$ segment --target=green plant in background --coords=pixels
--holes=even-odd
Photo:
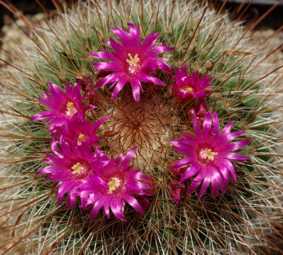
[[[2,80],[1,103],[1,148],[1,182],[1,227],[7,232],[7,238],[0,247],[3,254],[113,254],[195,254],[260,253],[260,247],[270,247],[269,239],[262,238],[262,233],[280,218],[282,207],[281,189],[282,179],[280,156],[277,152],[280,142],[277,129],[278,117],[275,104],[271,100],[279,87],[280,77],[276,72],[278,68],[267,62],[268,48],[260,51],[249,42],[249,34],[226,17],[192,1],[173,1],[169,1],[82,2],[35,30],[32,36],[33,48],[19,50],[21,62],[9,69]],[[51,153],[58,155],[56,161],[67,155],[77,156],[80,152],[65,153],[64,144],[58,144],[58,126],[68,126],[62,118],[50,121],[50,116],[38,114],[46,109],[43,105],[53,109],[62,108],[63,113],[72,118],[80,108],[87,121],[103,120],[93,132],[92,143],[99,143],[96,156],[88,151],[82,158],[100,173],[102,179],[107,179],[108,193],[97,195],[94,191],[100,185],[94,176],[88,184],[80,181],[78,189],[62,188],[65,180],[53,176],[49,166],[56,167],[54,156],[45,163]],[[144,186],[137,192],[133,192],[133,184],[129,190],[136,195],[140,205],[123,199],[138,212],[143,205],[146,212],[141,216],[124,204],[117,212],[110,206],[115,217],[104,207],[105,216],[97,211],[90,212],[102,198],[108,203],[116,199],[112,196],[123,184],[118,177],[134,170],[127,165],[121,172],[120,165],[127,156],[132,159],[136,146],[136,156],[133,162],[133,168],[142,170],[137,177],[123,177]],[[232,153],[232,149],[222,135],[222,130],[233,139],[242,133],[230,133],[230,122],[234,123],[234,130],[244,130],[249,143],[239,140],[234,143],[235,149],[244,148],[242,154],[249,156],[249,160],[242,161],[240,155],[229,154],[234,166],[230,167],[227,175],[218,172],[217,182],[208,174],[220,153]],[[111,73],[121,73],[121,58],[116,57],[126,51],[106,42],[113,37],[112,29],[116,36],[126,37],[131,51],[125,55],[125,66],[129,72],[143,78],[141,87],[136,80],[122,78],[111,80]],[[187,139],[197,147],[206,145],[198,151],[201,164],[206,166],[191,175],[191,161],[182,161],[178,150]],[[155,55],[142,58],[146,51],[132,52],[137,29],[141,29],[141,43],[150,34],[156,48],[151,48]],[[72,165],[72,173],[78,174],[75,185],[84,177],[85,168],[81,161]],[[69,84],[80,84],[77,93],[68,92]],[[83,124],[75,121],[69,130],[84,129]],[[142,76],[137,75],[147,57],[152,61],[144,68]],[[211,178],[194,183],[199,172]],[[190,147],[182,151],[185,160],[193,154]],[[39,116],[37,120],[47,119],[49,128],[43,123],[32,120],[32,116]],[[58,93],[51,107],[47,99]],[[85,142],[79,132],[76,141]],[[118,61],[111,69],[106,63]],[[111,162],[107,170],[101,162]],[[59,129],[65,138],[71,134]],[[193,138],[183,133],[197,134]],[[39,174],[40,169],[49,179]],[[194,91],[202,87],[199,95]],[[148,189],[148,185],[154,186],[154,190]],[[203,125],[202,132],[196,131]],[[115,177],[107,173],[115,172]]]

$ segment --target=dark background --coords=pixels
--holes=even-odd
[[[62,2],[62,0],[40,0],[36,1],[32,0],[11,0],[7,1],[14,5],[21,11],[25,14],[35,14],[39,12],[43,12],[43,10],[37,2],[44,6],[47,10],[51,11],[55,9],[54,4]],[[283,25],[283,5],[280,5],[263,21],[259,24],[258,28],[267,27],[275,29]],[[248,4],[244,7],[247,8],[246,14],[244,16],[244,20],[248,21],[258,17],[268,10],[272,6],[269,4]],[[13,17],[13,14],[0,4],[0,27],[2,27],[4,23],[8,16]],[[227,3],[226,8],[231,12],[231,17],[235,16],[235,11],[240,4],[238,3]],[[213,6],[218,7],[222,5],[222,0],[210,0],[209,3]],[[70,4],[77,1],[75,0],[68,0],[64,2]],[[263,0],[263,2],[270,2],[270,0]],[[247,0],[237,0],[242,1],[247,2]]]
[[[37,1],[29,0],[9,0],[8,2],[12,3],[14,5],[25,14],[35,14],[39,12],[43,12],[42,8],[35,2]],[[3,6],[1,4],[0,6],[0,26],[3,26],[4,22],[4,17],[7,15],[13,17],[13,14]],[[48,0],[40,0],[37,2],[40,2],[43,6],[49,10],[55,9],[54,4],[53,6],[52,1]]]
[[[71,5],[72,4],[78,0],[64,0],[66,1],[60,0],[31,0],[6,0],[3,2],[8,2],[12,4],[20,11],[24,14],[32,15],[37,13],[44,12],[44,9],[48,11],[56,10],[55,9],[55,3],[59,4],[63,2],[65,2]],[[5,16],[13,17],[14,15],[8,10],[0,3],[0,27],[2,27],[5,22]]]
[[[244,21],[248,22],[255,19],[259,17],[269,10],[273,5],[272,4],[255,4],[247,3],[253,1],[251,0],[237,0],[237,2],[243,2],[244,4],[241,10],[245,10],[245,12],[243,16],[243,21]],[[257,29],[264,28],[269,28],[276,29],[282,26],[283,26],[283,0],[282,0],[282,4],[278,5],[277,6],[257,27]],[[236,3],[232,0],[230,2],[226,4],[225,9],[228,10],[232,18],[236,16],[236,11],[241,5],[241,3]],[[216,7],[217,9],[221,7],[222,3],[223,3],[222,0],[208,0],[208,1],[211,5],[212,6]],[[266,1],[262,0],[262,3],[265,2],[272,2],[269,0]],[[274,2],[276,1],[271,1]]]

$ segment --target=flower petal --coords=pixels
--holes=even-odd
[[[118,53],[118,52],[122,52],[124,51],[124,47],[116,41],[112,39],[108,39],[110,40],[106,43],[111,47]]]
[[[129,162],[133,160],[136,156],[137,151],[137,147],[136,147],[134,148],[133,148],[127,151],[127,153],[125,154],[120,155],[118,158],[121,162],[122,164],[123,162],[124,166],[128,166]]]
[[[59,202],[63,199],[65,194],[69,192],[77,186],[77,183],[75,182],[65,182],[61,184],[60,183],[57,193],[57,198]]]
[[[52,114],[48,111],[43,111],[41,112],[36,114],[32,116],[32,120],[35,121],[41,121],[46,119],[50,117],[51,115]]]
[[[115,87],[112,94],[112,98],[116,98],[120,92],[124,87],[126,83],[126,80],[119,80],[115,86]]]
[[[233,147],[233,151],[236,151],[241,149],[245,147],[250,143],[249,140],[244,140],[235,142],[232,143]]]
[[[230,160],[224,159],[226,160],[221,161],[223,162],[223,166],[229,171],[230,175],[232,178],[233,182],[236,182],[237,180],[237,175],[235,171],[234,167]]]
[[[144,210],[140,204],[139,204],[138,200],[131,196],[126,196],[125,199],[128,204],[140,214],[142,215],[144,214]]]
[[[172,163],[174,164],[171,165],[171,169],[174,173],[175,170],[188,164],[191,162],[191,158],[189,157],[185,157],[185,158],[178,160]]]
[[[98,88],[102,87],[108,84],[114,83],[117,79],[117,76],[114,74],[110,74],[105,77],[99,80],[98,81],[95,86]]]
[[[102,117],[98,119],[97,119],[93,125],[93,128],[96,130],[97,129],[106,122],[110,120],[110,115],[107,115]]]
[[[94,218],[92,219],[96,218],[99,212],[103,206],[103,204],[101,200],[97,200],[94,204],[92,209],[90,213],[91,218]]]
[[[68,197],[68,207],[71,208],[75,208],[78,198],[78,194],[75,192],[69,192]]]
[[[231,141],[236,138],[240,136],[242,136],[246,133],[242,130],[237,130],[239,131],[231,132],[228,134],[226,136],[229,141]]]
[[[159,54],[173,50],[174,48],[166,46],[167,45],[158,45],[160,46],[155,46],[154,49],[153,49],[156,54]]]
[[[226,124],[224,128],[223,127],[223,131],[226,135],[229,134],[234,125],[232,122],[228,122],[230,123]]]
[[[128,43],[130,43],[130,37],[129,33],[128,33],[121,29],[117,28],[113,29],[112,30],[112,31],[116,36],[120,38],[120,39],[123,44]]]
[[[207,132],[211,129],[212,125],[212,122],[211,113],[206,113],[204,117],[203,123],[203,127],[206,132]]]
[[[124,210],[125,202],[120,200],[112,200],[111,203],[111,210],[117,219],[122,220],[120,221],[125,221],[124,212]]]
[[[128,23],[129,30],[129,34],[133,37],[138,37],[136,38],[140,39],[140,30],[139,26],[135,25],[131,23]]]
[[[218,132],[219,128],[220,128],[218,115],[217,114],[215,111],[213,114],[212,112],[212,116],[213,128],[215,132]]]
[[[159,79],[153,76],[147,75],[143,77],[143,81],[146,82],[152,83],[159,86],[165,86],[165,83]]]
[[[234,153],[229,153],[226,157],[227,159],[240,161],[244,161],[249,160],[249,157],[245,155],[242,155],[238,153],[236,153],[232,152]]]
[[[109,52],[103,51],[98,51],[100,52],[95,51],[91,51],[89,54],[90,56],[95,57],[101,59],[109,59],[113,57],[113,54]]]
[[[45,175],[46,174],[50,174],[54,172],[54,170],[53,166],[49,166],[45,167],[39,170],[39,174]]]
[[[159,33],[152,32],[154,33],[151,33],[147,36],[144,38],[143,47],[148,47],[154,44],[158,38],[159,37]]]
[[[140,101],[140,95],[142,87],[141,86],[141,82],[138,80],[133,80],[131,83],[132,90],[132,94],[135,101],[138,102]]]
[[[202,181],[202,179],[197,176],[191,183],[187,190],[188,193],[193,193],[200,185]]]
[[[211,187],[212,196],[215,197],[217,197],[219,194],[219,190],[224,190],[225,188],[225,182],[223,182],[223,178],[219,171],[213,167],[212,168],[212,174],[210,175]]]
[[[198,194],[198,197],[201,198],[202,198],[205,193],[206,193],[207,189],[211,182],[211,180],[210,176],[207,176],[203,179],[200,191]]]
[[[98,62],[94,64],[93,63],[93,67],[98,71],[105,71],[105,72],[118,70],[117,65],[116,63],[112,62]]]
[[[186,181],[192,177],[199,173],[199,168],[196,168],[198,167],[191,165],[193,166],[188,167],[182,175],[181,178],[181,182],[185,182]]]
[[[104,213],[108,219],[109,217],[110,219],[110,205],[108,203],[104,203],[103,210],[104,208]]]

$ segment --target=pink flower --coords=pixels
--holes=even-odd
[[[63,201],[65,195],[67,195],[67,201],[70,208],[74,207],[79,196],[79,190],[81,185],[86,182],[90,174],[93,173],[96,166],[97,156],[86,147],[71,147],[66,143],[62,143],[58,149],[53,148],[53,153],[48,156],[46,160],[48,165],[40,170],[39,173],[48,176],[48,178],[54,182],[58,183],[58,187],[57,198],[59,202]]]
[[[98,136],[97,132],[100,126],[104,124],[109,118],[108,116],[105,116],[101,118],[93,122],[93,123],[87,120],[76,118],[71,119],[65,127],[61,132],[61,138],[71,146],[73,147],[77,146],[82,147],[82,146],[86,147],[86,146],[90,147],[97,144],[99,140],[99,136]]]
[[[193,119],[193,126],[194,132],[185,134],[171,143],[176,151],[184,155],[184,158],[175,162],[172,166],[173,173],[180,173],[180,180],[184,183],[191,179],[191,182],[188,191],[189,193],[196,191],[199,187],[198,194],[201,198],[206,192],[210,185],[212,195],[215,197],[219,195],[219,191],[225,192],[229,179],[236,183],[237,175],[233,163],[237,161],[243,161],[248,159],[248,157],[240,154],[238,151],[246,146],[249,142],[246,140],[240,140],[234,141],[235,138],[244,135],[244,131],[238,130],[240,131],[230,132],[233,126],[230,122],[221,130],[217,113],[213,113],[207,112],[202,120],[194,116]]]
[[[172,49],[164,45],[158,45],[156,42],[159,36],[159,33],[151,33],[142,40],[140,34],[140,30],[138,26],[130,23],[128,25],[128,31],[118,28],[111,30],[118,37],[119,41],[116,41],[112,39],[109,40],[108,44],[111,49],[99,52],[94,51],[89,54],[98,59],[102,59],[102,61],[94,64],[94,68],[98,71],[107,73],[107,75],[99,80],[95,86],[100,87],[107,85],[111,85],[114,89],[112,95],[115,99],[127,83],[132,87],[132,94],[135,101],[139,101],[142,88],[142,83],[150,83],[159,86],[163,86],[166,84],[155,76],[157,70],[168,72],[170,69],[165,59],[159,56],[159,55]]]
[[[187,72],[187,67],[183,67],[178,69],[177,69],[175,77],[175,82],[172,87],[173,93],[178,99],[182,101],[186,100],[191,99],[199,100],[205,98],[209,92],[211,88],[211,81],[208,75],[201,76],[198,72],[193,72],[190,76]]]
[[[74,86],[70,84],[67,85],[64,92],[60,87],[53,83],[49,83],[48,87],[48,91],[40,99],[40,103],[48,108],[47,110],[34,115],[32,118],[33,120],[38,121],[47,120],[49,127],[52,132],[58,127],[61,127],[67,124],[67,122],[75,116],[83,118],[86,110],[87,110],[82,101],[82,97],[80,93],[80,87],[78,84]]]
[[[82,208],[91,207],[91,211],[90,214],[92,218],[95,218],[102,208],[105,214],[109,219],[111,211],[118,220],[125,220],[124,213],[126,204],[128,204],[136,211],[142,215],[144,212],[144,208],[141,203],[149,196],[153,195],[153,182],[151,177],[147,176],[140,171],[134,168],[129,165],[135,155],[135,150],[129,150],[126,154],[114,159],[104,160],[105,164],[98,164],[96,168],[96,173],[89,178],[89,181],[84,184],[82,188],[82,193],[81,197],[83,197]]]

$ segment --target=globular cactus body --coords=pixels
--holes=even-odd
[[[10,68],[2,81],[7,100],[1,102],[3,138],[2,149],[3,176],[6,184],[1,189],[1,225],[10,235],[8,242],[0,245],[4,253],[15,254],[19,245],[23,254],[199,254],[256,253],[258,248],[269,244],[268,240],[261,240],[263,230],[269,227],[280,214],[282,207],[280,192],[282,177],[277,149],[280,144],[276,124],[278,116],[270,98],[279,86],[277,68],[267,62],[268,50],[252,45],[248,39],[249,33],[227,18],[193,2],[194,1],[130,1],[117,3],[113,1],[92,1],[78,4],[34,31],[32,51],[20,50],[20,59],[15,68]]]

